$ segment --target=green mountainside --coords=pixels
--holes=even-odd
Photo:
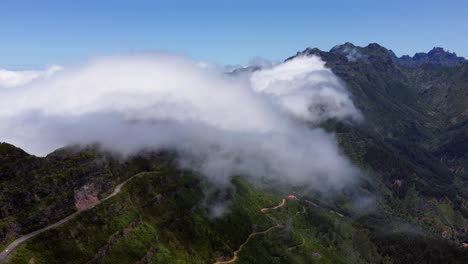
[[[146,152],[126,159],[101,151],[97,145],[85,148],[69,147],[58,150],[44,158],[34,157],[7,143],[0,143],[0,247],[2,251],[17,238],[50,225],[77,211],[81,212],[64,224],[43,232],[18,246],[6,263],[216,263],[235,259],[235,263],[468,263],[468,251],[461,244],[468,241],[468,62],[438,49],[413,57],[396,57],[393,52],[377,44],[359,47],[346,43],[326,52],[315,49],[306,49],[295,56],[318,55],[346,85],[358,109],[362,111],[366,121],[360,124],[332,121],[322,124],[323,128],[334,133],[344,152],[365,174],[357,188],[347,189],[336,195],[328,196],[297,186],[280,186],[252,181],[248,176],[234,176],[231,188],[219,188],[194,172],[178,168],[175,154]],[[223,217],[213,217],[210,210],[220,202],[227,208]],[[103,201],[122,183],[121,192]],[[283,205],[282,200],[293,192],[298,199],[287,199]],[[102,203],[92,207],[100,199]]]

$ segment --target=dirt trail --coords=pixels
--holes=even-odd
[[[217,261],[213,264],[219,264],[232,263],[237,260],[237,254],[239,254],[244,246],[247,245],[252,237],[259,235],[265,234],[276,228],[280,228],[284,227],[284,225],[278,224],[276,225],[271,227],[264,231],[259,232],[255,232],[249,235],[242,245],[241,244],[238,250],[234,251],[234,255],[232,258],[232,259],[224,261]]]
[[[300,211],[296,212],[295,216],[298,216],[300,214],[304,214],[306,211],[306,209],[303,205],[302,210],[303,211]]]
[[[303,245],[304,245],[305,241],[304,236],[303,238],[302,234],[300,234],[302,241],[300,244],[295,245],[288,248],[286,249],[289,251],[290,251]]]
[[[282,201],[277,205],[273,207],[267,208],[262,208],[260,211],[264,213],[270,210],[274,210],[282,207],[286,204],[286,199],[282,199]]]
[[[264,234],[265,234],[274,229],[279,228],[283,228],[284,226],[280,224],[278,224],[276,225],[271,227],[264,231],[251,233],[243,244],[241,244],[238,250],[234,251],[234,256],[230,260],[224,261],[217,261],[213,264],[222,264],[231,263],[235,262],[238,258],[238,254],[243,248],[250,240],[253,237],[257,235]]]
[[[123,186],[135,177],[141,174],[137,174],[126,180],[115,187],[113,192],[108,196],[88,208],[74,212],[74,213],[64,218],[57,222],[43,228],[22,236],[15,240],[6,248],[0,253],[0,263],[6,263],[11,255],[17,248],[20,245],[27,240],[38,235],[39,234],[44,232],[48,230],[59,226],[69,221],[74,218],[78,215],[85,211],[89,210],[93,208],[116,195],[120,192]]]
[[[231,259],[223,261],[218,260],[213,264],[223,264],[232,263],[238,260],[238,255],[245,245],[249,242],[251,238],[258,235],[265,234],[276,228],[282,228],[285,226],[281,224],[277,224],[277,225],[271,227],[263,231],[259,232],[254,232],[249,235],[243,244],[241,244],[239,248],[235,251],[234,250],[233,256]],[[270,210],[274,210],[283,207],[286,203],[286,199],[282,199],[282,201],[277,205],[272,207],[264,208],[260,209],[261,212],[265,213]]]

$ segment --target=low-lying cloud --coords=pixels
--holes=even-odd
[[[143,149],[159,150],[168,148],[179,152],[181,165],[197,170],[216,182],[228,183],[232,174],[245,174],[257,177],[268,177],[294,184],[307,184],[320,189],[339,189],[354,181],[357,170],[341,152],[333,135],[321,129],[304,125],[304,120],[316,124],[331,118],[358,120],[362,117],[353,104],[345,88],[318,57],[300,57],[278,65],[272,65],[248,75],[236,76],[225,74],[220,67],[210,67],[182,57],[164,54],[139,55],[110,57],[98,59],[80,67],[56,71],[45,78],[26,78],[17,82],[14,89],[0,89],[0,140],[15,144],[36,155],[44,155],[57,148],[72,144],[82,144],[99,143],[103,148],[129,156]]]

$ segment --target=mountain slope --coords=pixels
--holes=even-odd
[[[468,253],[460,244],[468,240],[468,64],[464,59],[439,49],[410,57],[397,58],[393,52],[376,43],[361,48],[347,42],[327,52],[308,48],[295,56],[320,56],[348,88],[358,109],[363,113],[365,120],[361,125],[332,121],[320,125],[335,134],[344,152],[366,174],[356,189],[346,189],[340,194],[329,196],[297,186],[280,186],[251,180],[248,176],[234,177],[231,188],[220,188],[194,172],[180,169],[174,154],[145,152],[126,160],[100,150],[97,146],[61,149],[44,158],[34,157],[11,145],[0,143],[0,250],[19,235],[50,225],[77,211],[89,207],[113,191],[113,187],[135,175],[139,175],[127,183],[119,194],[61,226],[47,231],[25,242],[12,255],[8,263],[176,263],[206,263],[230,260],[241,247],[236,263],[467,263]],[[274,210],[260,210],[277,205],[289,193],[295,193],[298,199],[287,201],[284,206]],[[220,209],[226,209],[224,217],[213,217]],[[256,69],[249,69],[241,73],[249,74]]]
[[[352,95],[355,103],[365,116],[365,123],[359,126],[349,127],[340,124],[341,131],[332,125],[329,129],[337,132],[345,149],[354,160],[363,166],[375,172],[384,189],[390,190],[388,201],[395,214],[411,219],[435,231],[438,235],[460,241],[466,241],[468,208],[467,202],[468,175],[466,153],[468,154],[466,116],[468,105],[467,62],[461,58],[455,58],[459,63],[442,65],[435,59],[419,66],[408,66],[395,56],[392,51],[374,43],[364,47],[357,47],[350,43],[336,46],[328,52],[308,48],[295,56],[319,56],[326,62],[328,67],[345,82]],[[444,54],[439,50],[429,52],[428,56],[454,58],[450,53]],[[450,208],[450,212],[441,208]]]

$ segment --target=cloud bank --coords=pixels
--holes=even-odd
[[[228,183],[232,174],[244,174],[259,177],[267,177],[294,184],[307,184],[320,189],[339,189],[351,183],[358,171],[341,152],[333,136],[318,128],[311,128],[304,125],[304,120],[316,123],[332,118],[357,120],[361,118],[344,87],[318,57],[301,57],[242,76],[227,75],[218,67],[210,67],[182,57],[165,54],[140,55],[100,58],[81,67],[57,71],[46,78],[26,78],[19,83],[25,83],[12,89],[0,89],[0,140],[15,144],[36,155],[44,155],[59,147],[74,144],[99,143],[103,148],[126,155],[130,155],[143,149],[157,150],[168,149],[176,150],[180,155],[180,165],[199,171],[217,183]]]

